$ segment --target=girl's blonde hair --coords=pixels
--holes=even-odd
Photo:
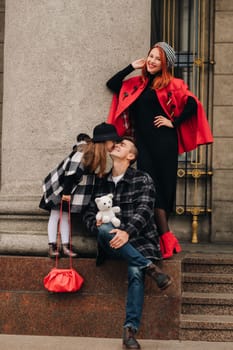
[[[157,90],[157,89],[161,89],[167,86],[170,82],[173,77],[167,65],[167,60],[166,55],[163,49],[162,49],[158,46],[154,45],[150,50],[148,53],[147,57],[148,57],[151,51],[155,48],[157,48],[159,50],[161,62],[161,70],[160,74],[156,75],[152,83],[152,89]],[[146,67],[146,61],[142,69],[142,77],[143,81],[145,81],[148,75],[148,73]]]
[[[105,173],[106,169],[107,157],[105,148],[105,144],[101,142],[99,143],[94,143],[91,141],[92,142],[88,142],[85,146],[83,155],[82,160],[82,162],[85,168],[90,172],[96,172],[97,177],[102,177]]]

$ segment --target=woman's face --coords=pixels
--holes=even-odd
[[[115,145],[115,142],[113,141],[109,141],[111,140],[105,142],[105,148],[107,152],[111,152],[113,149]]]
[[[146,60],[146,67],[148,72],[153,75],[157,73],[161,70],[161,62],[160,53],[158,48],[153,48],[150,52]]]

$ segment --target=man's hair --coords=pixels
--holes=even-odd
[[[134,156],[134,160],[133,158],[130,162],[130,165],[134,164],[136,162],[138,155],[138,150],[136,146],[134,138],[129,136],[124,136],[123,138],[122,136],[122,141],[126,140],[130,141],[132,145],[130,151]]]

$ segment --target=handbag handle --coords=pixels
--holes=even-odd
[[[57,251],[58,252],[58,248],[60,244],[61,240],[61,224],[62,220],[63,206],[63,200],[61,199],[60,207],[59,220],[58,228]],[[71,225],[71,213],[70,204],[70,200],[68,200],[68,219],[69,229],[69,233],[70,251],[72,247],[72,242]],[[71,253],[69,257],[70,263],[70,270],[72,267],[72,258]],[[58,254],[56,256],[56,268],[58,268]]]

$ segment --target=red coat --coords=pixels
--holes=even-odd
[[[213,137],[208,122],[204,109],[200,101],[188,90],[188,86],[181,79],[173,78],[167,87],[155,91],[159,101],[167,116],[173,121],[175,117],[179,117],[183,110],[188,97],[191,96],[197,101],[197,113],[183,122],[177,127],[178,139],[178,153],[188,152],[194,149],[199,145],[208,144],[213,142]],[[114,93],[107,121],[115,126],[120,136],[130,134],[130,122],[128,110],[130,106],[139,96],[145,88],[147,84],[147,81],[143,82],[141,76],[137,76],[124,81],[118,97],[115,93]]]

